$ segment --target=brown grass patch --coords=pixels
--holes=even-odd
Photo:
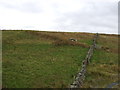
[[[25,31],[28,33],[38,36],[42,38],[55,40],[58,39],[65,39],[74,38],[78,40],[79,41],[81,39],[85,40],[88,39],[93,39],[93,35],[95,34],[87,33],[80,33],[74,32],[76,33],[70,32],[52,32],[38,31]]]
[[[73,46],[80,46],[85,48],[89,48],[89,45],[87,45],[84,43],[77,42],[73,41],[65,40],[58,40],[54,42],[53,41],[53,45],[58,46],[68,45]]]
[[[52,44],[56,46],[70,45],[71,46],[80,46],[85,48],[89,48],[89,45],[88,45],[84,43],[79,42],[80,39],[84,39],[82,38],[87,39],[89,36],[90,38],[89,39],[92,38],[91,34],[83,33],[72,33],[58,32],[41,32],[33,31],[35,32],[27,31],[26,32],[37,36],[44,39],[51,40],[52,40]],[[70,37],[77,39],[78,41],[78,42],[68,40],[70,39],[68,38],[72,38]]]

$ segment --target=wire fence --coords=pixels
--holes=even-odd
[[[74,81],[70,86],[70,88],[81,88],[83,84],[83,82],[85,78],[86,68],[87,66],[90,62],[90,60],[96,47],[97,40],[98,36],[98,34],[97,32],[94,36],[93,43],[90,47],[85,58],[82,63],[82,69],[81,70],[77,75]]]

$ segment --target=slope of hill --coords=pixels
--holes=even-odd
[[[87,76],[83,87],[88,88],[104,88],[108,86],[109,84],[120,81],[119,78],[118,73],[120,70],[120,68],[118,66],[118,36],[112,35],[105,35],[101,34],[103,35],[99,35],[99,37],[97,45],[98,45],[103,49],[96,49],[94,53],[93,57],[91,61],[91,64],[86,68],[88,69],[87,72]],[[120,86],[116,86],[119,87],[120,87]]]
[[[92,44],[93,34],[87,33],[79,33],[57,32],[51,32],[29,31],[14,31],[9,30],[5,31],[2,31],[2,39],[3,45],[2,49],[3,69],[3,87],[8,88],[64,88],[69,87],[69,86],[73,81],[75,76],[81,68],[81,66],[82,62],[86,55],[90,45]],[[98,43],[98,47],[101,47],[95,51],[92,59],[90,64],[87,68],[86,80],[84,82],[83,88],[93,87],[106,87],[106,85],[118,80],[118,67],[117,63],[118,59],[118,37],[115,35],[99,35]],[[77,39],[77,42],[68,39],[73,38]]]

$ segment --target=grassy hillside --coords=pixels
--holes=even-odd
[[[21,31],[2,31],[2,40],[3,44],[2,51],[3,57],[2,55],[3,63],[3,87],[8,88],[46,88],[44,87],[51,88],[62,88],[69,87],[69,86],[73,81],[75,76],[81,68],[81,66],[82,62],[86,55],[90,45],[92,44],[93,34],[87,33],[73,33],[57,32],[53,32]],[[117,49],[118,51],[118,47],[117,42],[118,44],[117,36],[103,35],[99,35],[98,45],[103,48],[101,49],[97,49],[95,52],[90,65],[87,68],[87,76],[85,81],[84,82],[84,88],[89,87],[105,87],[106,85],[115,81],[117,81],[117,76],[118,68],[117,64],[118,54]],[[74,38],[78,40],[77,42],[70,41],[69,38]]]
[[[91,61],[91,63],[87,68],[87,76],[85,81],[83,87],[88,88],[104,88],[108,86],[110,84],[114,82],[118,82],[118,71],[120,71],[120,68],[118,66],[118,36],[112,35],[99,35],[99,38],[97,44],[99,46],[103,48],[101,49],[99,49],[95,50],[93,57]],[[120,86],[119,86],[115,87],[115,88],[119,87],[120,89]]]

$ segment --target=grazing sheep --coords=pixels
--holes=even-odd
[[[72,38],[68,39],[72,41],[77,41],[77,39]]]

